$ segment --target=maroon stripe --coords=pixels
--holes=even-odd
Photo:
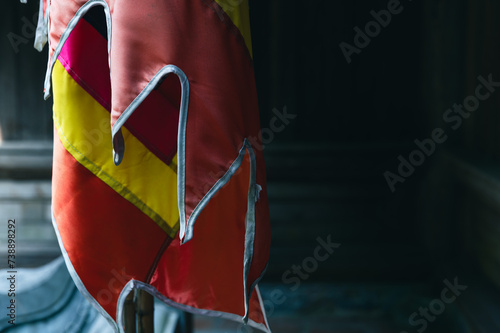
[[[58,58],[72,78],[86,91],[109,112],[111,108],[111,94],[110,73],[108,62],[107,40],[86,20],[80,20],[65,43]],[[168,78],[158,90],[152,92],[128,120],[125,127],[154,154],[165,163],[169,165],[176,153],[177,141],[178,107],[175,102],[171,103],[172,97],[163,93],[165,87],[179,85],[173,78]],[[154,112],[161,109],[163,112]]]

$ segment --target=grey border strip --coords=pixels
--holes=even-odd
[[[115,331],[115,332],[119,332],[118,327],[116,323],[113,319],[104,309],[93,296],[89,293],[72,264],[68,254],[65,248],[59,232],[55,218],[52,210],[52,222],[62,254],[68,270],[76,286],[80,292],[86,299],[90,303],[94,306],[101,315],[105,317],[105,318]]]
[[[62,34],[58,43],[51,58],[49,55],[49,65],[48,63],[44,84],[44,99],[46,100],[50,97],[51,81],[51,76],[53,68],[58,57],[63,47],[69,36],[83,15],[85,15],[89,9],[93,7],[98,5],[102,5],[105,13],[106,19],[108,38],[108,65],[110,65],[111,32],[111,19],[110,10],[108,5],[106,1],[102,0],[88,0],[85,4],[80,7],[75,14],[75,15],[69,22],[66,28]],[[48,19],[48,25],[50,28],[50,19]],[[50,37],[49,39],[49,53],[50,51]]]
[[[249,143],[245,138],[245,143],[244,145],[250,156],[250,176],[247,203],[247,211],[245,219],[245,241],[243,282],[244,284],[245,313],[243,320],[246,324],[249,314],[249,302],[252,291],[252,286],[248,288],[248,277],[253,258],[253,252],[255,233],[255,204],[258,198],[258,195],[260,190],[256,183],[256,158],[253,149]]]
[[[237,158],[233,162],[226,172],[212,187],[205,195],[195,208],[192,213],[186,226],[185,236],[180,235],[183,244],[188,241],[193,238],[193,233],[194,225],[199,215],[216,193],[225,185],[226,185],[239,168],[241,165],[247,149],[250,145],[247,139],[244,139],[243,145],[239,152]],[[185,220],[185,213],[182,220],[181,218],[181,225],[186,223]],[[181,164],[180,159],[178,159],[179,165]]]
[[[169,306],[176,308],[183,311],[192,313],[197,315],[201,315],[221,318],[238,322],[239,320],[241,323],[241,317],[235,314],[211,310],[201,309],[196,308],[173,301],[162,294],[153,286],[137,280],[130,280],[122,290],[118,300],[117,309],[117,317],[118,327],[123,327],[123,308],[126,296],[134,289],[139,289],[144,290]],[[256,287],[257,294],[262,312],[265,319],[265,325],[256,322],[252,320],[248,320],[248,325],[267,333],[271,333],[267,319],[260,292]]]

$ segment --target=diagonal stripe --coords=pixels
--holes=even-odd
[[[249,9],[248,0],[215,0],[219,6],[223,9],[226,14],[231,20],[233,24],[237,27],[244,40],[250,54],[252,56],[252,48],[250,28],[249,13]]]
[[[110,73],[108,62],[107,40],[95,27],[105,18],[101,8],[94,6],[77,24],[66,41],[59,55],[58,59],[64,66],[73,79],[107,110],[111,110],[111,92]],[[160,89],[153,91],[139,107],[138,112],[127,121],[126,128],[153,153],[166,164],[171,164],[172,157],[176,154],[176,146],[178,115],[178,106],[175,101],[180,93],[177,80],[173,77],[165,80]],[[170,94],[164,93],[165,90],[173,92]],[[85,19],[92,19],[92,24]],[[97,15],[102,14],[101,21]],[[154,122],[149,121],[153,118]]]
[[[81,87],[73,79],[66,71],[62,64],[57,61],[53,71],[54,121],[60,138],[63,144],[73,157],[122,196],[132,203],[157,223],[169,236],[174,237],[178,229],[177,186],[177,178],[176,173],[172,168],[161,161],[127,130],[123,131],[127,147],[131,152],[120,166],[115,166],[112,159],[111,130],[109,124],[109,113]]]

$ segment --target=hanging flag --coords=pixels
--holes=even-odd
[[[118,332],[121,328],[124,297],[133,288],[146,290],[168,304],[189,312],[243,321],[265,332],[270,332],[257,284],[264,272],[268,261],[270,234],[263,152],[252,144],[260,131],[252,58],[247,0],[147,0],[141,1],[99,0],[77,1],[52,0],[49,6],[42,0],[43,15],[38,31],[48,31],[49,61],[45,83],[45,97],[53,96],[54,112],[53,221],[67,265],[78,288],[109,320]],[[43,46],[43,32],[37,35],[38,44]]]

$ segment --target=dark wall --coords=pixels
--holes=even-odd
[[[420,100],[419,87],[421,60],[421,2],[402,1],[399,14],[393,15],[389,24],[378,33],[360,53],[352,55],[352,62],[348,63],[339,45],[342,41],[354,45],[355,26],[364,30],[366,24],[374,19],[370,12],[387,9],[388,1],[326,1],[314,0],[306,2],[277,0],[269,1],[254,1],[250,1],[256,77],[258,84],[263,126],[267,126],[272,108],[281,108],[286,105],[288,110],[298,115],[297,120],[277,140],[316,142],[399,142],[403,140],[412,140],[419,132],[423,120],[419,113]]]
[[[38,10],[38,1],[28,1],[28,4],[22,4],[18,1],[8,1],[3,4],[0,22],[0,127],[2,139],[7,141],[26,140],[52,140],[52,124],[51,101],[43,102],[43,84],[47,59],[47,48],[41,54],[33,48],[34,36]]]
[[[422,2],[396,1],[274,1],[250,1],[255,66],[263,128],[269,127],[274,108],[281,110],[286,106],[287,111],[297,116],[282,132],[276,133],[266,146],[273,238],[271,257],[267,278],[283,280],[283,274],[312,255],[319,238],[329,237],[341,245],[334,255],[308,275],[308,280],[416,280],[424,278],[432,268],[429,252],[424,247],[425,232],[417,220],[420,182],[428,167],[427,162],[391,191],[384,176],[386,170],[397,174],[400,155],[407,158],[414,147],[413,140],[427,136],[428,114],[422,109],[423,51],[424,10]],[[357,27],[364,31],[368,23],[375,20],[372,11],[382,16],[390,4],[397,4],[391,19],[348,59],[340,46],[344,42],[356,47]]]
[[[489,87],[494,90],[471,111],[465,113],[465,117],[454,128],[442,118],[446,111],[454,105],[463,105],[467,100],[476,96],[477,87],[483,84],[479,77],[494,81],[497,86],[500,81],[500,44],[497,32],[500,27],[497,18],[500,13],[500,4],[494,1],[484,0],[477,1],[469,0],[426,1],[425,8],[427,18],[425,22],[424,64],[426,69],[422,83],[426,114],[429,120],[428,130],[439,127],[445,130],[450,138],[440,148],[423,183],[421,202],[423,207],[419,220],[420,225],[425,226],[426,241],[434,263],[441,267],[451,262],[465,270],[473,271],[475,276],[485,272],[498,286],[500,282],[498,236],[498,222],[500,218],[500,202],[498,198],[500,179],[499,111],[500,107],[500,92],[498,87]],[[488,92],[483,85],[479,92]]]

